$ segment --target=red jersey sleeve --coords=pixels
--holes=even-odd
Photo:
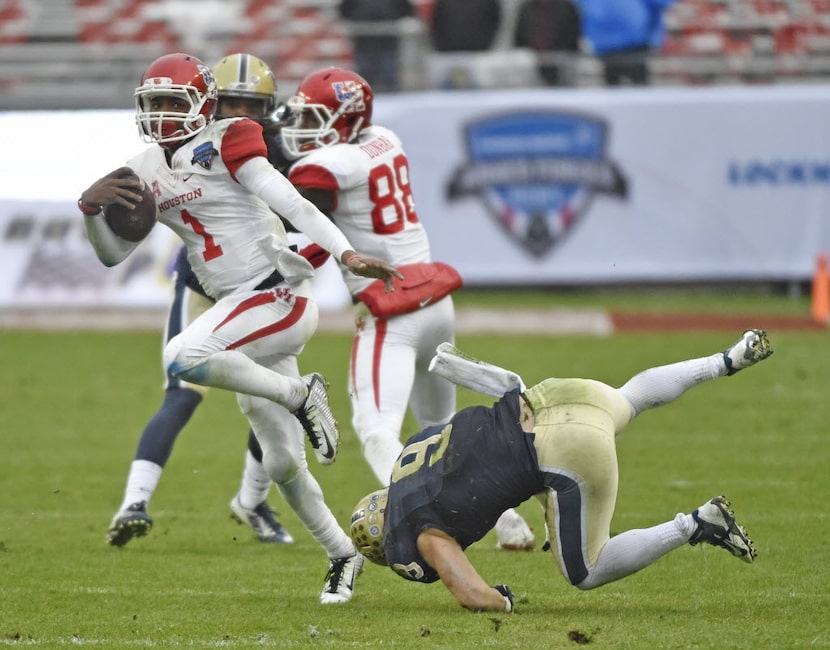
[[[249,119],[241,119],[231,124],[226,131],[222,140],[221,151],[221,156],[232,177],[236,181],[236,172],[247,161],[256,157],[267,157],[267,148],[263,136],[263,131],[261,125]]]
[[[289,174],[289,179],[293,185],[298,187],[336,192],[339,188],[337,180],[330,171],[322,167],[313,164],[309,165],[303,165],[292,168]]]

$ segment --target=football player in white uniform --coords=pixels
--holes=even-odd
[[[287,156],[298,159],[289,170],[288,179],[341,229],[359,249],[401,269],[408,281],[405,290],[386,295],[378,291],[382,304],[371,311],[363,294],[374,281],[344,271],[343,278],[355,303],[356,329],[349,374],[354,429],[359,437],[366,460],[381,483],[386,486],[402,446],[399,435],[408,406],[421,429],[447,422],[456,410],[456,386],[427,370],[435,349],[443,341],[454,340],[454,312],[451,279],[433,266],[420,266],[428,280],[419,285],[413,265],[429,264],[432,260],[427,234],[416,213],[407,157],[398,136],[389,129],[372,123],[373,93],[369,83],[355,72],[340,68],[326,68],[308,74],[287,104],[293,118],[280,131]],[[533,534],[522,517],[510,508],[495,526],[502,549],[528,549],[534,546]],[[407,305],[399,302],[403,295],[411,295]]]
[[[165,372],[165,390],[162,404],[143,429],[128,475],[122,504],[110,523],[106,543],[118,547],[126,545],[132,538],[146,535],[153,526],[153,520],[147,512],[148,505],[159,483],[163,469],[172,452],[175,441],[201,402],[207,388],[181,380]],[[287,163],[276,135],[274,112],[277,108],[276,81],[270,68],[261,60],[249,54],[237,53],[223,58],[214,68],[217,90],[217,120],[226,117],[248,117],[263,124],[269,160],[277,169],[284,170]],[[265,543],[293,543],[293,538],[281,524],[266,499],[272,482],[262,464],[262,450],[254,434],[250,430],[240,489],[230,502],[232,517],[241,523],[249,524],[259,540]],[[214,304],[199,283],[188,262],[184,246],[176,261],[173,294],[165,330],[165,343],[177,335],[194,319]]]
[[[136,120],[142,140],[157,144],[127,162],[134,175],[120,178],[114,173],[99,179],[83,192],[79,201],[88,238],[104,265],[119,264],[140,244],[117,237],[105,220],[106,207],[115,203],[130,208],[140,201],[143,183],[149,184],[156,198],[157,220],[171,228],[187,245],[187,257],[200,284],[215,303],[166,344],[163,355],[166,371],[190,383],[233,390],[262,447],[264,466],[288,503],[331,560],[320,599],[323,604],[349,601],[363,561],[324,501],[322,490],[307,467],[303,429],[322,463],[332,462],[338,441],[336,424],[329,408],[324,380],[317,372],[300,378],[296,358],[317,327],[318,315],[309,280],[314,272],[309,262],[290,248],[279,214],[328,251],[351,272],[381,280],[389,286],[400,273],[384,262],[357,254],[348,239],[268,162],[261,125],[244,117],[214,121],[217,93],[212,71],[197,58],[182,52],[160,57],[147,68],[136,91]]]

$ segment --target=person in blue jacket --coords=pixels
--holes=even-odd
[[[663,18],[666,9],[678,0],[603,0],[574,0],[580,10],[582,34],[590,45],[594,54],[603,62],[605,83],[610,86],[629,85],[649,85],[649,57],[662,46],[665,39],[665,29]]]

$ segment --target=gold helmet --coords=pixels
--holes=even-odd
[[[277,85],[272,70],[262,60],[252,55],[243,53],[235,53],[225,57],[214,67],[213,71],[219,98],[219,107],[217,111],[217,117],[228,117],[222,110],[223,98],[232,98],[250,101],[254,100],[261,109],[254,114],[248,116],[258,121],[268,117],[276,106]]]
[[[383,548],[383,537],[384,517],[389,490],[385,488],[371,493],[359,501],[351,517],[350,535],[358,551],[371,561],[382,566],[388,565]]]

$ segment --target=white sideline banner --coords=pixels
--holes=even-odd
[[[611,89],[436,93],[391,97],[377,103],[375,121],[397,130],[406,147],[418,214],[429,234],[435,259],[455,264],[468,285],[718,281],[801,281],[811,278],[817,254],[830,248],[830,86],[748,88]]]
[[[101,263],[86,238],[82,218],[74,201],[13,201],[0,199],[0,266],[2,273],[0,284],[0,307],[69,307],[73,308],[116,307],[152,308],[169,304],[172,270],[180,245],[171,231],[163,226],[155,227],[150,236],[121,264],[108,269]]]
[[[392,128],[405,141],[417,211],[429,234],[434,258],[457,266],[468,286],[714,281],[809,281],[817,254],[830,251],[830,86],[774,86],[753,88],[552,89],[436,92],[382,96],[375,99],[375,122]],[[145,147],[138,138],[131,111],[0,112],[0,137],[6,154],[0,161],[0,306],[167,306],[171,268],[179,243],[163,225],[126,262],[110,270],[102,266],[87,242],[75,203],[80,191]],[[335,267],[317,285],[321,308],[340,308],[349,302]]]
[[[153,309],[167,307],[171,299],[173,272],[181,244],[177,236],[164,225],[156,225],[148,238],[121,264],[108,269],[101,263],[86,238],[82,218],[74,201],[11,201],[0,198],[0,308],[38,308],[47,307],[79,309],[104,307]],[[329,260],[314,277],[314,291],[321,311],[335,311],[351,303],[337,266]],[[290,238],[301,246],[309,242],[306,237],[292,234]]]

